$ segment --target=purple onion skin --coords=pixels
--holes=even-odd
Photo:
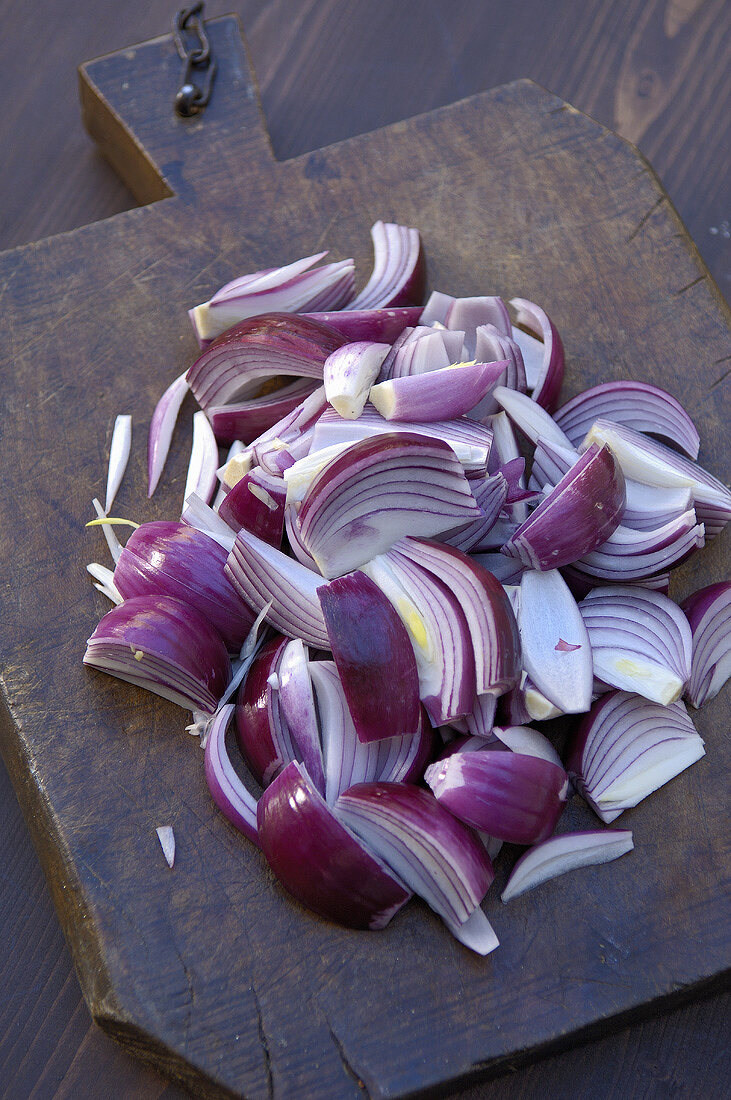
[[[381,929],[411,896],[362,846],[359,842],[337,819],[301,768],[291,762],[260,797],[258,808],[258,837],[266,859],[280,882],[302,904],[324,918],[355,929]]]
[[[359,741],[365,743],[416,732],[418,728],[420,710],[418,673],[413,649],[407,631],[391,603],[372,580],[360,571],[356,571],[319,588],[318,593],[334,657]]]
[[[266,786],[286,762],[282,760],[272,738],[270,706],[271,689],[267,683],[268,678],[274,670],[289,639],[278,634],[264,646],[252,665],[238,692],[235,715],[237,741],[242,754],[253,776],[262,786]]]
[[[237,533],[243,527],[262,540],[277,548],[281,547],[284,525],[284,512],[285,494],[284,490],[274,498],[277,508],[272,509],[249,489],[252,484],[270,491],[265,485],[261,486],[256,476],[247,473],[231,488],[221,502],[218,509],[219,516]]]
[[[103,639],[151,654],[180,667],[202,682],[217,700],[222,695],[231,677],[231,666],[227,650],[220,635],[207,617],[196,609],[171,596],[156,593],[132,597],[112,609],[101,619],[89,641]]]
[[[115,568],[114,583],[125,600],[133,597],[157,594],[174,597],[198,611],[214,626],[232,652],[239,650],[254,622],[255,613],[236,591],[223,570],[229,554],[215,540],[188,524],[166,521],[154,521],[140,526],[130,536]]]
[[[416,326],[423,311],[422,305],[360,310],[348,310],[306,313],[301,316],[326,324],[346,338],[345,342],[367,341],[372,342],[393,343],[407,327]]]
[[[429,718],[426,708],[421,704],[420,715],[420,723],[421,738],[419,750],[407,772],[399,780],[404,783],[418,784],[422,781],[425,769],[434,758],[437,741],[436,735]]]
[[[695,630],[701,619],[708,609],[718,597],[731,592],[731,582],[725,581],[712,584],[696,591],[686,598],[680,605],[690,624],[691,630]]]
[[[537,843],[548,838],[552,833],[565,805],[567,777],[563,769],[547,760],[511,752],[489,751],[485,752],[457,753],[427,769],[425,777],[440,805],[466,824],[504,841],[525,845]],[[463,779],[463,786],[443,789],[442,782],[456,771]]]
[[[626,501],[625,481],[621,469],[608,447],[593,444],[503,547],[503,552],[522,561],[527,566],[541,570],[547,570],[569,565],[602,545],[619,525]]]

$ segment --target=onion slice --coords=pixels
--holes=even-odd
[[[351,310],[375,309],[418,304],[423,298],[426,282],[426,263],[418,230],[393,223],[385,223],[379,220],[370,228],[374,251],[374,267],[367,284],[348,305]]]
[[[390,346],[384,343],[375,343],[362,341],[345,345],[335,350],[324,363],[323,378],[327,400],[342,418],[355,420],[361,413],[368,397],[371,388],[375,382]]]
[[[478,908],[493,879],[492,865],[482,845],[464,826],[443,809],[429,792],[406,784],[358,784],[338,798],[335,808],[336,816],[374,850],[415,893],[422,897],[449,926],[463,925]]]
[[[701,440],[692,420],[680,403],[666,391],[650,384],[628,380],[621,380],[597,385],[582,392],[562,406],[554,416],[555,421],[570,439],[573,445],[578,447],[597,419],[601,419],[624,425],[638,432],[659,435],[682,448],[693,460],[697,459]]]
[[[592,657],[589,636],[574,597],[558,571],[540,572],[528,569],[521,578],[519,624],[524,667],[536,687],[563,713],[584,713],[590,706],[593,681]]]
[[[679,698],[690,675],[692,644],[691,629],[681,609],[665,595],[635,586],[608,586],[593,590],[579,606],[590,639],[595,677],[613,687],[634,692],[662,705],[668,705]]]
[[[620,857],[634,848],[631,830],[602,830],[563,834],[551,838],[533,847],[520,858],[515,865],[501,896],[501,900],[505,903],[548,880],[578,868],[605,863]]]
[[[533,302],[520,298],[510,299],[510,304],[516,312],[517,324],[527,329],[536,337],[540,338],[543,346],[543,359],[533,379],[531,397],[538,404],[550,412],[556,408],[564,375],[564,352],[559,333],[544,310]],[[522,349],[524,362],[529,349],[520,328],[513,327],[512,332],[513,338]]]
[[[556,569],[574,562],[602,546],[620,523],[626,500],[624,477],[608,446],[592,445],[570,469],[502,548],[503,553],[521,560],[526,565],[538,570]]]
[[[687,598],[681,606],[691,626],[693,646],[691,672],[688,684],[687,697],[690,704],[696,709],[716,696],[731,674],[731,582],[726,581],[711,585],[697,591]]]
[[[189,389],[186,374],[182,374],[171,383],[157,403],[151,420],[148,441],[148,497],[152,496],[157,486],[168,454],[173,432],[180,408]]]
[[[230,823],[245,835],[253,843],[259,846],[257,827],[257,800],[247,789],[235,771],[225,745],[226,731],[235,710],[234,704],[226,704],[217,713],[211,725],[205,747],[204,763],[206,780],[213,800]]]
[[[299,756],[279,700],[278,677],[279,665],[288,640],[278,634],[265,645],[252,663],[247,676],[241,685],[237,696],[235,714],[237,738],[242,755],[257,782],[266,787],[285,766]]]
[[[625,691],[614,691],[600,697],[580,725],[567,768],[579,791],[603,821],[609,824],[625,810],[635,806],[647,796],[671,780],[704,755],[703,741],[697,733],[682,703],[678,701],[666,707]]]
[[[495,399],[516,426],[534,445],[543,440],[571,450],[571,442],[545,409],[525,394],[505,387],[497,387],[493,392]]]
[[[366,341],[373,342],[392,343],[398,338],[405,328],[416,325],[422,312],[422,305],[377,309],[350,309],[328,312],[315,312],[302,314],[307,318],[325,324],[339,333],[348,342]]]
[[[507,368],[507,361],[484,363],[455,363],[443,369],[402,377],[388,379],[372,387],[368,398],[386,420],[399,420],[403,422],[426,422],[433,420],[453,419],[468,413],[492,390]]]
[[[286,488],[283,479],[275,477],[259,467],[240,478],[224,497],[218,508],[218,515],[236,532],[243,527],[258,537],[276,547],[281,545],[283,535]]]
[[[156,832],[167,864],[172,869],[174,863],[176,847],[174,833],[172,826],[161,826],[156,828]]]
[[[313,480],[301,504],[299,522],[302,541],[324,576],[332,578],[353,570],[387,549],[403,534],[434,535],[479,516],[479,510],[459,462],[448,444],[411,434],[388,433],[358,442],[329,463]]]
[[[362,572],[357,571],[322,586],[317,590],[333,655],[341,680],[358,739],[364,743],[416,732],[419,724],[419,684],[415,657],[407,631],[391,603],[372,579]]]
[[[287,766],[262,795],[258,807],[258,834],[265,857],[280,881],[296,899],[322,917],[352,928],[382,929],[411,896],[410,890],[387,867],[377,854],[373,854],[330,809],[301,766],[293,762]]]
[[[193,417],[193,441],[184,495],[185,502],[193,492],[205,502],[209,503],[215,490],[219,460],[217,443],[205,411],[197,411]]]
[[[104,513],[109,514],[126,469],[131,449],[132,431],[132,416],[124,414],[116,417],[111,441]]]

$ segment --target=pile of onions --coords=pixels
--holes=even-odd
[[[605,825],[626,813],[705,754],[682,699],[697,707],[718,693],[731,672],[731,583],[722,580],[677,604],[667,596],[668,571],[718,533],[731,516],[731,491],[697,462],[700,440],[693,421],[670,393],[636,380],[602,383],[557,409],[566,360],[558,329],[542,307],[524,298],[424,296],[426,273],[422,239],[414,228],[379,222],[373,227],[374,271],[357,296],[351,259],[316,266],[326,253],[233,279],[190,313],[203,354],[169,385],[151,417],[148,452],[149,494],[155,492],[187,393],[199,400],[182,515],[137,526],[123,547],[110,512],[131,450],[131,417],[116,418],[104,505],[94,502],[115,566],[89,565],[96,587],[114,603],[88,640],[84,662],[192,711],[191,731],[200,736],[210,794],[228,821],[256,845],[289,894],[320,917],[355,928],[382,929],[414,894],[426,901],[461,943],[483,956],[499,943],[482,907],[503,842],[524,848],[501,895],[504,902],[565,871],[616,859],[634,846],[630,829],[567,833],[559,826],[572,782]],[[534,724],[561,714],[577,726],[565,760]]]

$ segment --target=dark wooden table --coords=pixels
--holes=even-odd
[[[727,0],[530,0],[513,6],[491,0],[269,0],[238,0],[275,152],[282,159],[444,104],[517,77],[530,76],[639,145],[661,178],[724,295],[731,297],[730,107],[731,13]],[[0,0],[3,79],[0,137],[4,169],[0,176],[0,250],[101,219],[135,205],[130,195],[96,153],[81,127],[75,84],[76,63],[167,31],[174,6],[166,0],[80,0],[72,7],[48,0],[22,5]],[[120,1050],[92,1024],[9,780],[0,766],[0,1097],[16,1100],[174,1099],[185,1094]],[[722,1097],[729,1078],[728,994],[714,994],[675,1011],[516,1070],[454,1096],[506,1100],[531,1097]],[[224,0],[209,0],[208,16],[231,10]]]

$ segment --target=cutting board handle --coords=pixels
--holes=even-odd
[[[140,203],[150,203],[174,194],[192,203],[199,188],[205,186],[207,195],[242,183],[254,160],[258,169],[274,160],[260,105],[258,92],[238,17],[229,15],[205,23],[218,69],[209,104],[201,115],[181,120],[172,107],[180,82],[181,62],[171,34],[83,63],[79,69],[82,114],[85,128]]]

